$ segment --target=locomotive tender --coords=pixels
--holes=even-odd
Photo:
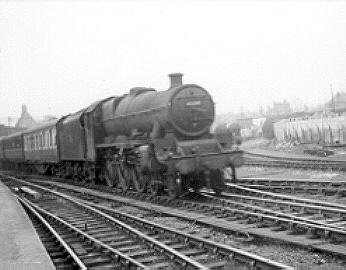
[[[105,184],[126,191],[131,188],[138,192],[150,192],[156,196],[165,191],[172,199],[185,193],[191,188],[197,190],[206,187],[220,193],[224,187],[223,169],[230,166],[235,177],[235,168],[242,165],[242,151],[223,148],[214,135],[209,132],[215,116],[213,99],[205,89],[195,84],[182,84],[182,73],[169,74],[171,83],[169,90],[159,92],[154,89],[141,87],[132,88],[129,93],[119,97],[112,97],[95,102],[86,108],[44,125],[5,137],[0,139],[0,166],[9,169],[37,170],[41,173],[76,179],[81,181]]]

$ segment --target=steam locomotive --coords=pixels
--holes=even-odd
[[[223,168],[231,167],[235,177],[235,168],[243,165],[242,150],[224,149],[214,135],[209,132],[215,116],[213,100],[207,91],[199,85],[182,83],[182,73],[169,74],[171,84],[168,90],[158,92],[152,88],[139,87],[133,88],[123,96],[111,97],[95,102],[88,107],[41,126],[8,136],[0,138],[0,167],[7,169],[28,170],[77,180],[116,187],[124,192],[130,189],[140,192],[150,192],[154,195],[167,194],[172,198],[178,197],[192,189],[196,191],[204,187],[212,189],[218,194],[223,190],[225,183]]]

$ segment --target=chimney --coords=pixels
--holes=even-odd
[[[182,82],[182,78],[183,74],[181,73],[172,73],[168,75],[170,78],[170,88],[176,87],[181,85],[183,84]]]

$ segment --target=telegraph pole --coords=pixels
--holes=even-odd
[[[12,117],[8,116],[8,126],[11,127],[12,119]]]

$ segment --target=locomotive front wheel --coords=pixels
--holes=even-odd
[[[103,170],[103,174],[106,184],[111,187],[116,186],[118,185],[118,181],[117,177],[116,170],[111,162],[107,161],[104,169]]]
[[[117,174],[119,178],[118,187],[118,188],[122,190],[122,192],[125,192],[130,188],[131,180],[130,178],[131,176],[130,172],[127,167],[122,164],[117,164],[119,165],[116,165],[117,170]]]
[[[167,190],[168,196],[172,199],[174,199],[182,195],[182,184],[181,179],[176,177],[177,176],[168,176],[167,181]]]
[[[218,169],[214,169],[216,170],[211,170],[211,182],[212,188],[216,195],[220,195],[223,191],[225,188],[224,178],[223,175],[223,171],[222,171]]]
[[[161,182],[153,179],[152,178],[149,186],[150,193],[155,196],[157,196],[161,195],[163,189],[162,184]]]

